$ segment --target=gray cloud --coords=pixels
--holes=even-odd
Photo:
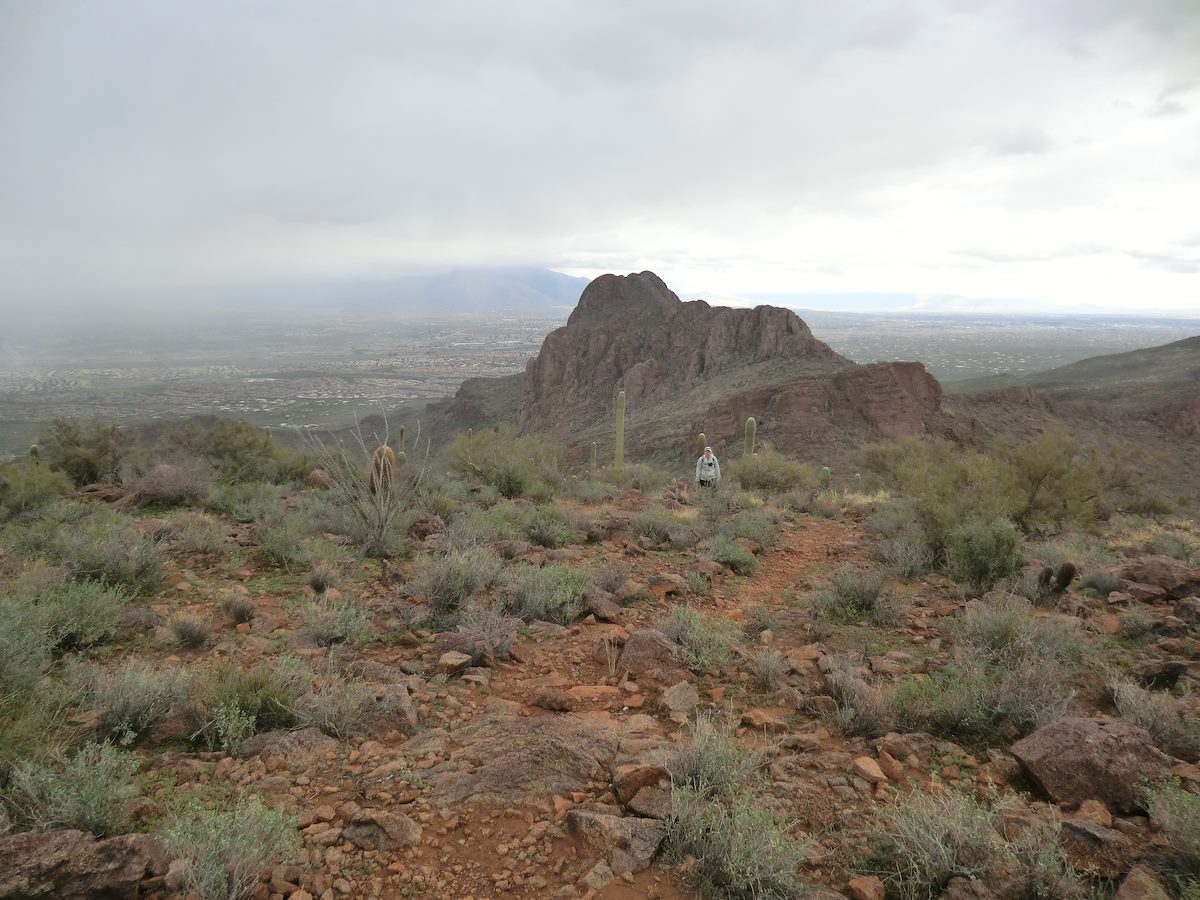
[[[683,0],[638,3],[559,0],[402,4],[376,0],[208,0],[204,3],[122,0],[89,4],[41,0],[0,4],[0,286],[0,304],[58,295],[87,299],[129,291],[379,270],[423,262],[531,262],[581,268],[634,268],[645,257],[682,268],[712,260],[762,279],[806,254],[762,250],[768,240],[790,235],[808,251],[805,266],[858,290],[859,250],[880,221],[917,222],[929,258],[913,261],[933,273],[965,238],[1006,260],[1052,256],[1051,241],[1030,251],[1020,219],[1064,210],[1101,216],[1117,191],[1172,180],[1200,188],[1195,159],[1159,151],[1151,162],[1131,123],[1151,111],[1165,131],[1151,143],[1159,149],[1200,129],[1188,103],[1200,79],[1200,27],[1193,0],[1058,0],[1042,3],[947,0],[930,4]],[[938,290],[903,270],[912,255],[896,254],[896,290]],[[835,223],[842,243],[814,247],[810,235]],[[1122,244],[1116,216],[1111,232],[1079,238],[1083,243]],[[983,208],[1003,211],[1004,221],[983,217]]]

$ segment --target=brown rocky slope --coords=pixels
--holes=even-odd
[[[625,275],[603,275],[589,284],[566,325],[550,333],[522,375],[503,379],[472,379],[463,385],[450,408],[449,418],[457,427],[490,425],[515,419],[523,431],[547,433],[568,443],[585,444],[595,439],[604,451],[611,446],[613,403],[618,390],[627,393],[627,448],[642,455],[691,453],[696,433],[703,431],[714,445],[737,438],[748,415],[757,417],[761,437],[784,446],[824,449],[880,436],[893,437],[922,433],[940,405],[941,387],[919,362],[857,366],[814,337],[807,325],[790,310],[767,306],[745,309],[713,307],[703,301],[682,302],[654,272]]]

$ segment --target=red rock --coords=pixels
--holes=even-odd
[[[848,886],[849,895],[854,900],[884,900],[886,894],[885,887],[880,879],[874,876],[861,876],[850,879]]]
[[[874,785],[888,780],[884,773],[877,762],[869,757],[863,756],[855,759],[852,764],[855,773],[869,782]]]
[[[1116,900],[1169,900],[1170,895],[1152,871],[1143,866],[1139,865],[1132,868],[1122,882],[1115,895]]]
[[[763,709],[753,709],[744,713],[741,718],[741,724],[752,729],[769,733],[780,733],[788,730],[786,723],[775,715]]]

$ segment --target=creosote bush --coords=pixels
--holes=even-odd
[[[449,453],[452,464],[459,473],[493,487],[505,498],[528,496],[534,499],[549,499],[561,484],[562,449],[538,437],[518,435],[514,426],[503,426],[498,429],[460,432],[451,443]]]
[[[754,455],[740,457],[728,467],[730,476],[738,481],[743,489],[758,490],[770,493],[781,493],[791,491],[799,487],[812,488],[817,487],[818,477],[816,470],[811,466],[787,459],[770,446],[763,445]]]
[[[15,519],[51,502],[72,487],[70,479],[63,473],[42,462],[31,460],[24,460],[0,464],[0,523]]]
[[[441,555],[422,557],[417,564],[417,576],[413,586],[414,591],[423,596],[430,611],[436,618],[454,616],[466,602],[478,592],[496,583],[503,569],[503,562],[491,552],[480,547],[458,550],[452,549]]]
[[[536,511],[525,527],[525,532],[532,543],[547,548],[557,548],[578,542],[582,536],[571,525],[562,514],[553,509],[543,508]]]
[[[192,732],[191,739],[211,749],[218,747],[232,751],[240,741],[258,732],[292,726],[296,720],[295,704],[310,688],[312,674],[308,667],[296,657],[285,656],[278,659],[272,667],[262,666],[247,670],[225,665],[207,671],[196,679],[188,695],[185,714]]]
[[[722,537],[716,537],[711,543],[710,555],[714,561],[726,566],[739,575],[752,576],[757,572],[758,562],[753,553],[730,539]]]
[[[985,523],[976,521],[955,526],[946,533],[944,541],[948,575],[980,592],[987,590],[999,580],[1015,574],[1024,563],[1019,550],[1019,537],[1014,527],[1005,523]]]
[[[365,610],[357,600],[350,597],[334,598],[325,593],[299,601],[299,609],[302,622],[301,629],[318,645],[324,647],[345,643],[359,643],[371,633],[370,620]]]
[[[107,672],[96,668],[86,674],[86,700],[97,715],[97,735],[102,739],[126,746],[134,743],[169,715],[186,694],[188,678],[176,669],[164,669],[136,659],[127,659],[115,670]]]
[[[173,856],[184,860],[183,880],[185,889],[195,891],[202,900],[244,900],[273,863],[291,861],[300,850],[300,838],[295,817],[281,810],[267,807],[256,797],[243,797],[226,808],[209,808],[195,800],[179,809],[162,835],[163,842]]]
[[[1183,710],[1175,699],[1165,694],[1148,690],[1128,680],[1115,677],[1108,685],[1118,717],[1148,732],[1157,746],[1171,755],[1193,763],[1200,757],[1200,722]]]

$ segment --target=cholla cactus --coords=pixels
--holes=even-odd
[[[745,446],[744,451],[746,456],[753,455],[755,449],[756,431],[756,419],[752,416],[747,418],[745,428]]]

